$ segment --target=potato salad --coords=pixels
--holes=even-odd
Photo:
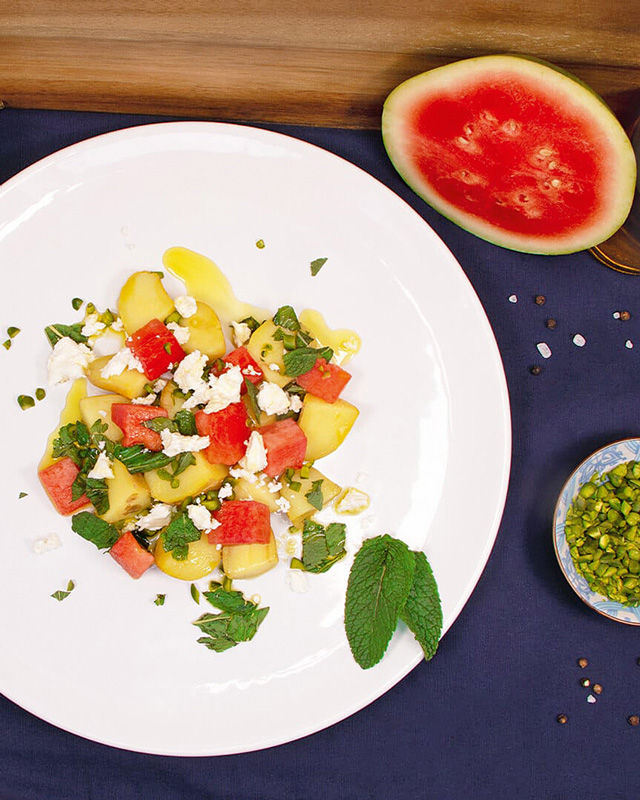
[[[299,537],[300,547],[289,566],[316,573],[325,571],[345,555],[345,524],[321,524],[313,516],[330,504],[340,503],[347,511],[363,502],[355,489],[343,489],[319,468],[318,462],[342,444],[358,418],[358,409],[344,397],[351,377],[324,335],[325,328],[287,304],[265,314],[250,314],[228,320],[195,292],[170,295],[162,271],[134,272],[121,288],[115,311],[86,306],[80,323],[48,325],[46,332],[52,347],[49,363],[50,383],[67,383],[70,387],[58,427],[52,432],[38,470],[41,483],[58,513],[71,517],[72,530],[110,555],[135,580],[154,567],[177,579],[194,582],[219,569],[223,580],[253,578],[275,567],[279,557],[272,525],[272,514],[286,515],[292,536]]]

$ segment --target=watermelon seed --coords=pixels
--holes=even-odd
[[[544,157],[551,156],[554,152],[546,148],[541,148],[538,152],[539,155]]]
[[[555,169],[557,166],[556,162],[554,161],[550,161],[548,165],[549,169]]]
[[[515,134],[519,133],[520,127],[519,123],[514,120],[509,120],[504,123],[502,127],[505,132],[511,134]]]
[[[554,179],[551,181],[551,185],[555,188],[559,187],[561,185],[561,181],[558,179]]]
[[[470,125],[465,125],[463,129],[464,134],[468,137],[472,136],[474,131],[472,126]]]

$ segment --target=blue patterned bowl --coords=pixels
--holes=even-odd
[[[581,486],[595,474],[607,472],[622,463],[629,461],[640,461],[640,439],[634,438],[614,442],[598,450],[582,462],[572,474],[564,486],[557,503],[554,516],[554,545],[559,564],[571,587],[584,602],[605,617],[630,625],[640,625],[640,607],[628,607],[592,591],[586,579],[578,572],[571,556],[565,534],[565,523],[567,511],[576,497]]]

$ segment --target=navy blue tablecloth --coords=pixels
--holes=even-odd
[[[640,279],[620,275],[599,264],[587,253],[541,258],[500,249],[458,229],[427,206],[405,186],[388,161],[378,132],[265,126],[317,144],[361,166],[407,200],[440,235],[459,261],[479,295],[495,333],[504,362],[512,406],[513,436],[512,477],[502,524],[491,558],[473,595],[442,642],[435,660],[422,664],[379,700],[343,722],[302,740],[260,752],[213,758],[167,758],[127,752],[90,742],[50,726],[0,696],[0,800],[111,800],[189,798],[241,800],[398,798],[488,800],[507,798],[610,800],[640,797],[637,773],[640,731],[626,720],[640,711],[640,630],[606,620],[582,604],[564,580],[555,561],[550,532],[554,505],[564,480],[586,455],[612,440],[640,434]],[[110,130],[159,120],[150,117],[5,109],[0,112],[0,182],[61,147]],[[602,684],[603,693],[591,704],[580,682],[585,677]],[[552,348],[552,357],[544,361],[535,347],[543,340]],[[473,510],[461,508],[460,525],[473,525]],[[630,320],[615,319],[615,311],[630,311]],[[580,348],[571,341],[578,332],[587,342]],[[544,324],[550,316],[558,322],[553,331]],[[529,372],[534,363],[543,366],[540,375]],[[576,664],[581,656],[589,660],[586,670]],[[535,295],[545,295],[545,305],[535,304]],[[567,724],[556,721],[559,713],[567,714]]]

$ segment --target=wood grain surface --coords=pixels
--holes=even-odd
[[[391,89],[409,76],[460,58],[499,52],[512,52],[537,56],[569,69],[615,103],[640,91],[640,0],[400,0],[396,2],[331,0],[230,2],[172,0],[0,0],[0,98],[7,106],[153,113],[230,120],[276,122],[348,127],[378,127],[382,103]]]

